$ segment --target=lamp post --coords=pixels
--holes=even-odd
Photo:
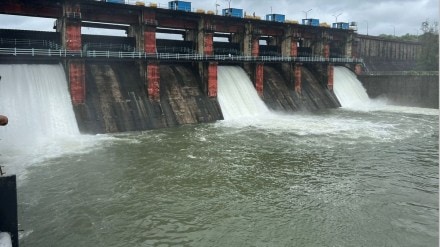
[[[335,23],[337,23],[337,21],[338,17],[343,13],[340,13],[336,15],[331,15],[335,17]]]
[[[309,12],[313,9],[308,9],[310,10],[304,11],[301,12],[305,13],[305,19],[307,19],[307,16],[308,12]]]
[[[231,5],[231,0],[225,0],[228,1],[228,6],[229,10],[231,7],[230,3]]]
[[[228,1],[228,10],[225,14],[228,16],[232,16],[231,9],[231,0],[225,0]]]
[[[218,7],[221,5],[217,3],[217,0],[215,4],[216,10],[216,15],[218,15]]]
[[[393,28],[393,36],[395,37],[396,36],[395,31],[395,25],[391,25]]]

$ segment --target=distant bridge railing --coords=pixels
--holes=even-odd
[[[367,71],[369,72],[364,72],[360,75],[382,76],[408,76],[412,75],[419,76],[438,76],[440,72],[436,71]]]
[[[4,45],[6,46],[10,45],[15,47],[20,46],[40,46],[47,47],[51,49],[58,49],[62,47],[58,44],[52,41],[46,40],[42,40],[22,39],[16,39],[0,38],[0,45]]]
[[[162,53],[129,52],[117,51],[81,51],[83,50],[74,51],[62,49],[55,50],[51,49],[32,49],[10,48],[0,48],[0,55],[43,57],[80,58],[91,58],[134,59],[157,60],[197,61],[216,61],[259,62],[288,62],[311,63],[363,63],[363,59],[351,58],[335,58],[313,57],[294,57],[272,56],[255,56],[227,55],[206,55],[196,54]]]

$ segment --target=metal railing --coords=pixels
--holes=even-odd
[[[122,44],[104,43],[97,43],[87,42],[83,44],[83,49],[90,50],[113,50],[128,51],[133,52],[135,49],[135,47],[126,44]]]
[[[195,52],[193,49],[185,47],[175,47],[161,46],[157,46],[157,49],[158,53],[171,53],[188,54],[194,54]]]
[[[76,19],[81,19],[81,17],[82,17],[80,12],[67,12],[66,15],[66,17]]]
[[[62,49],[32,49],[10,48],[0,48],[0,55],[21,56],[36,56],[57,57],[66,58],[79,57],[83,58],[132,59],[159,60],[168,60],[191,61],[209,61],[254,62],[289,62],[312,63],[363,63],[363,59],[349,58],[335,58],[313,57],[294,57],[272,56],[256,56],[228,55],[211,55],[191,54],[169,53],[149,53],[137,51],[130,52],[116,51],[104,51],[92,50],[86,51],[78,50],[74,51]]]
[[[410,75],[419,76],[437,76],[439,75],[439,71],[366,71],[368,72],[364,72],[360,75],[379,76],[412,76]]]
[[[10,45],[15,47],[26,46],[30,47],[31,46],[40,46],[47,47],[51,49],[60,49],[61,47],[60,45],[52,41],[46,40],[42,40],[22,39],[14,39],[0,38],[0,45]]]

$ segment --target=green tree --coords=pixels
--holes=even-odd
[[[421,51],[417,63],[417,69],[420,70],[434,71],[438,71],[439,67],[439,39],[438,26],[438,22],[431,22],[427,21],[423,22],[421,26],[421,30],[423,31],[423,34],[419,36],[419,41],[422,45]]]

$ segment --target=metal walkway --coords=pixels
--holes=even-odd
[[[294,57],[272,56],[256,56],[228,55],[211,55],[191,54],[169,53],[149,53],[133,51],[135,52],[113,51],[97,51],[93,50],[83,51],[74,51],[62,49],[33,49],[11,48],[0,48],[0,56],[29,57],[68,58],[74,58],[93,59],[97,58],[106,59],[131,59],[177,61],[193,61],[244,62],[251,62],[274,63],[284,62],[305,63],[354,63],[363,64],[363,59],[353,58],[335,58],[313,57]]]

